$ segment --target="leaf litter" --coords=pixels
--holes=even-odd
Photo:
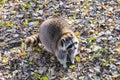
[[[58,79],[68,80],[72,79],[73,80],[118,80],[120,79],[120,4],[120,0],[69,0],[71,1],[63,0],[60,1],[56,0],[31,0],[27,1],[23,0],[1,0],[0,3],[0,79],[3,80],[18,80],[22,79],[29,80],[60,80]],[[22,42],[26,37],[39,32],[39,27],[38,25],[43,21],[52,16],[60,16],[66,19],[70,25],[72,25],[76,35],[80,42],[78,54],[75,59],[75,64],[73,64],[69,65],[69,67],[67,71],[63,69],[62,65],[57,61],[56,57],[48,52],[46,52],[44,48],[40,48],[38,47],[32,48],[32,51],[27,50],[27,49],[24,43]]]

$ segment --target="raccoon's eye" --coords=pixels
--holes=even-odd
[[[65,40],[63,39],[61,39],[61,46],[63,47],[65,43]]]
[[[75,45],[73,44],[70,45],[66,48],[69,49],[73,47]]]
[[[75,42],[74,43],[68,46],[67,49],[67,50],[73,47],[76,49],[75,45],[79,43]]]

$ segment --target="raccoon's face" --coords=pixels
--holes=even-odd
[[[55,53],[56,53],[56,55],[60,63],[64,65],[63,66],[65,69],[67,67],[66,63],[67,61],[67,57],[69,57],[72,63],[74,63],[74,59],[77,54],[78,47],[78,43],[79,44],[77,39],[73,34],[67,33],[69,34],[64,34],[58,42],[57,48],[58,48]]]
[[[72,63],[74,63],[74,59],[77,54],[78,46],[79,43],[78,42],[77,38],[71,34],[70,34],[66,36],[63,36],[61,40],[61,44],[62,48],[68,52],[67,56],[69,57]]]

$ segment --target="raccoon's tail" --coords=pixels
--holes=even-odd
[[[33,46],[31,47],[38,46],[39,42],[40,44],[39,34],[34,34],[36,35],[31,35],[31,36],[26,38],[25,41],[25,42],[28,47]]]

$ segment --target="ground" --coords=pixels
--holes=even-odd
[[[1,0],[0,3],[0,80],[120,80],[120,0]],[[67,64],[69,65],[67,70],[63,68],[54,55],[46,51],[44,48],[40,47],[33,47],[32,50],[26,47],[25,43],[22,41],[24,41],[26,37],[30,36],[39,32],[39,27],[42,22],[47,19],[54,16],[59,16],[64,18],[72,27],[72,28],[80,42],[79,47],[78,54],[75,59],[75,64],[70,64],[70,63],[69,59]]]

